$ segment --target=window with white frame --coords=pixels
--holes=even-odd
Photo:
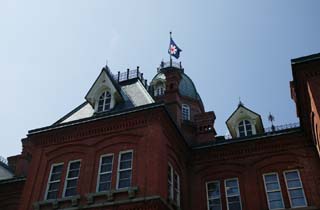
[[[174,200],[178,207],[179,205],[180,207],[180,178],[176,171],[174,173],[174,183],[173,181],[174,185]]]
[[[208,210],[220,210],[222,209],[221,204],[221,199],[220,186],[220,182],[218,181],[211,181],[213,182],[208,182],[206,186],[207,192],[207,202]]]
[[[165,86],[163,84],[159,84],[158,87],[157,85],[154,91],[154,96],[159,96],[164,95],[165,91]]]
[[[172,200],[173,200],[173,169],[171,165],[169,163],[168,166],[168,198]]]
[[[225,180],[225,186],[226,198],[228,210],[240,210],[242,209],[241,204],[241,200],[239,186],[238,179],[236,178],[231,178],[233,179],[229,179]]]
[[[168,165],[168,198],[172,201],[178,206],[180,206],[180,178],[179,174],[175,171],[170,163]]]
[[[250,121],[247,120],[243,120],[239,122],[238,125],[239,137],[250,136],[253,134],[252,129],[252,123],[251,125]]]
[[[102,93],[99,98],[98,103],[97,111],[99,112],[106,111],[110,110],[111,100],[111,95],[109,91],[106,91]]]
[[[100,161],[100,163],[98,177],[97,192],[106,191],[110,190],[111,188],[112,173],[113,161],[113,154],[109,154],[101,156]]]
[[[62,173],[63,167],[63,163],[59,163],[57,164],[53,164],[51,167],[46,193],[46,195],[45,197],[47,200],[52,199],[57,199],[59,191],[59,187],[60,187]]]
[[[131,186],[132,172],[132,165],[133,151],[122,151],[124,152],[120,152],[119,158],[118,169],[118,174],[117,189],[126,188]]]
[[[77,185],[80,172],[80,160],[73,160],[75,161],[70,161],[68,165],[68,169],[65,181],[64,191],[63,196],[66,197],[77,195]]]
[[[280,185],[279,180],[278,174],[276,173],[269,173],[263,175],[265,188],[266,193],[268,202],[268,205],[270,210],[279,209],[283,209],[284,207],[283,199]]]
[[[182,104],[182,119],[185,120],[190,120],[190,109],[189,105],[185,104]]]
[[[293,170],[289,171],[285,171],[284,173],[287,189],[289,196],[291,207],[295,208],[296,207],[305,207],[308,205],[307,204],[303,188],[299,172],[298,170]]]

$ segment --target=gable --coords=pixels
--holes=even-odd
[[[92,117],[97,114],[101,115],[102,112],[97,113],[97,103],[101,94],[105,91],[108,91],[112,95],[110,104],[112,108],[107,112],[119,112],[127,110],[136,107],[145,105],[150,104],[155,102],[149,93],[146,88],[139,79],[134,78],[120,83],[116,82],[108,67],[104,67],[101,72],[92,86],[88,92],[85,97],[86,101],[57,121],[54,125],[60,124]]]
[[[252,125],[254,130],[254,134],[264,133],[264,129],[261,117],[260,115],[256,113],[251,110],[240,104],[238,107],[228,119],[226,122],[228,129],[232,137],[234,138],[238,136],[237,128],[240,122],[244,120],[248,120]]]
[[[123,101],[123,97],[121,93],[121,90],[119,86],[114,80],[110,71],[108,67],[104,67],[106,68],[103,68],[100,74],[86,95],[85,98],[92,107],[95,108],[96,104],[95,104],[98,100],[102,92],[106,91],[106,90],[110,92],[110,93],[114,99],[112,102],[113,107],[117,102],[119,102]]]

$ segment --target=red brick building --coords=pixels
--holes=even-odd
[[[131,70],[113,75],[108,67],[104,67],[85,97],[85,102],[60,119],[52,125],[38,129],[30,130],[26,138],[22,140],[23,149],[21,154],[8,158],[8,165],[4,164],[0,168],[0,209],[38,210],[53,209],[89,209],[96,210],[100,209],[161,210],[173,209],[190,210],[241,210],[294,209],[308,210],[320,208],[320,162],[319,157],[320,143],[320,53],[292,60],[293,80],[290,84],[292,97],[295,102],[300,124],[280,127],[264,128],[260,115],[240,104],[226,122],[231,137],[217,136],[214,126],[215,116],[213,111],[206,112],[200,97],[191,79],[185,74],[181,64],[171,63],[161,63],[154,78],[148,85],[139,69]],[[5,171],[9,175],[1,179],[1,171]]]

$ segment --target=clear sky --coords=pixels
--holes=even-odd
[[[1,98],[0,109],[0,155],[6,157],[21,153],[21,139],[25,137],[28,130],[49,125],[84,101],[84,97],[106,62],[114,73],[139,66],[150,81],[162,59],[168,60],[169,31],[172,30],[174,40],[183,51],[180,58],[187,74],[192,78],[203,101],[207,111],[213,110],[216,114],[215,128],[220,136],[227,133],[225,122],[237,106],[240,97],[245,106],[260,114],[263,118],[265,127],[270,127],[266,117],[270,111],[276,118],[275,125],[297,122],[294,103],[290,97],[289,82],[292,78],[290,59],[320,52],[320,11],[320,1],[274,0],[263,1],[251,0],[234,1],[224,0],[192,1],[184,0],[179,1],[167,0],[151,1],[130,0],[126,1],[78,0],[32,1],[0,0],[0,94]]]

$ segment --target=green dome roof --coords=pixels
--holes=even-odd
[[[201,99],[196,89],[194,84],[190,78],[185,74],[182,71],[181,73],[181,77],[182,77],[179,84],[179,92],[182,96],[186,96],[196,100],[200,100],[201,102]],[[161,72],[160,72],[152,79],[151,84],[152,85],[157,83],[157,81],[165,81],[166,79],[165,74]]]

